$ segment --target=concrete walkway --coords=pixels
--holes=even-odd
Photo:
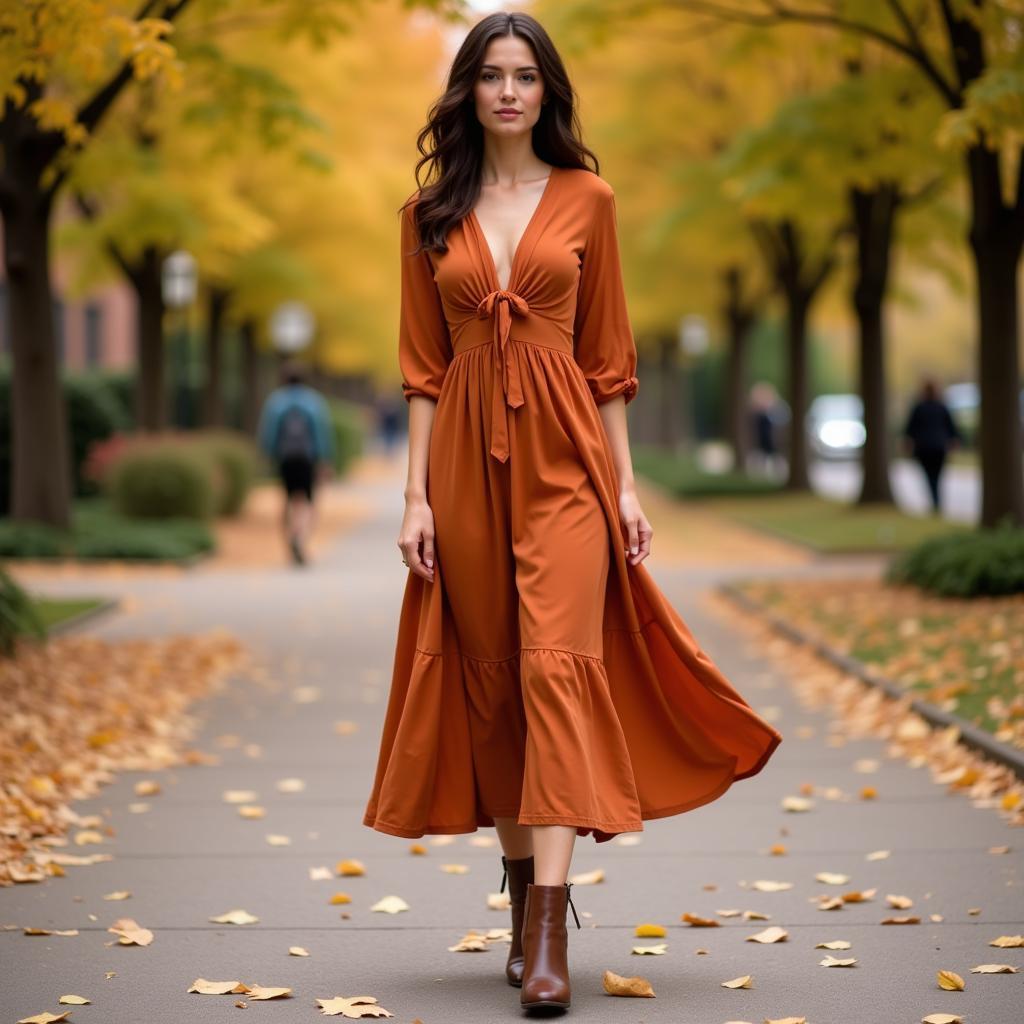
[[[424,838],[427,856],[411,856],[408,842],[362,826],[389,682],[395,629],[405,574],[395,542],[401,514],[401,464],[392,469],[334,485],[375,510],[304,569],[246,570],[47,580],[37,590],[131,596],[131,608],[87,627],[107,639],[228,628],[253,647],[269,668],[269,685],[240,678],[194,710],[204,724],[195,746],[222,755],[222,765],[168,770],[149,814],[130,813],[136,774],[124,774],[98,798],[76,804],[76,811],[103,814],[116,833],[110,862],[66,869],[69,877],[0,890],[0,944],[0,1021],[63,1011],[58,997],[71,992],[91,999],[68,1019],[106,1024],[156,1024],[237,1019],[236,996],[187,993],[195,978],[291,987],[292,998],[248,1005],[262,1019],[293,1023],[321,1018],[316,999],[372,995],[402,1024],[481,1024],[522,1019],[518,991],[504,983],[504,944],[482,953],[448,952],[468,930],[507,926],[509,913],[486,908],[502,877],[498,847],[474,845],[489,829],[440,845]],[[1018,1024],[1024,1017],[1024,949],[991,948],[989,940],[1024,930],[1024,836],[931,782],[925,770],[887,759],[880,739],[828,746],[826,716],[806,711],[757,649],[711,614],[702,597],[715,581],[752,572],[818,572],[818,564],[804,552],[680,512],[652,495],[644,507],[655,526],[655,554],[646,563],[708,651],[754,706],[771,716],[786,738],[765,771],[696,811],[648,823],[636,845],[578,840],[572,872],[604,869],[605,882],[572,889],[584,929],[569,928],[574,1002],[568,1019],[636,1024],[710,1024],[796,1017],[813,1024],[912,1024],[931,1012],[959,1013],[967,1024]],[[856,793],[867,778],[852,767],[859,758],[878,758],[878,801],[818,801],[811,813],[787,814],[779,803],[804,783]],[[649,978],[656,999],[614,998],[602,991],[603,971]],[[665,956],[631,956],[639,921],[668,926]],[[106,927],[126,915],[156,934],[148,947],[120,946]],[[769,921],[722,918],[722,927],[694,929],[679,920],[684,911],[712,918],[722,907],[761,911]],[[822,913],[813,897],[877,886],[875,900]],[[824,968],[816,942],[848,939],[856,967]],[[365,876],[312,881],[310,870],[349,858],[363,861]],[[246,821],[221,793],[253,789],[267,817]],[[722,533],[717,557],[680,539],[690,530]],[[255,925],[220,925],[208,919],[238,907],[259,917]],[[935,984],[938,969],[954,970],[966,980],[966,992],[944,992]],[[770,924],[785,927],[789,940],[768,945],[744,940]],[[411,907],[396,915],[370,911],[371,904],[394,893]],[[893,913],[919,913],[922,925],[882,927],[878,922]],[[985,963],[1014,963],[1020,974],[978,975],[970,968]],[[748,887],[757,878],[793,882],[785,892],[758,892]],[[78,936],[26,937],[27,926],[79,930]],[[914,910],[894,911],[884,904],[888,892],[912,897]],[[819,871],[846,873],[850,883],[833,887],[814,880]],[[303,778],[305,790],[282,794],[275,786],[283,778]],[[726,989],[721,982],[752,974],[752,989]],[[103,894],[126,888],[134,894],[124,902],[104,901]],[[825,572],[866,571],[833,559]],[[288,835],[290,846],[270,846],[267,833]],[[444,873],[446,862],[468,865],[467,874]],[[328,902],[340,890],[353,897],[345,907]],[[766,850],[780,841],[790,852],[774,858]],[[891,850],[889,859],[867,861],[869,851]],[[339,735],[338,721],[355,722],[355,732]],[[234,748],[217,743],[227,733],[241,738]],[[1011,853],[995,856],[987,848],[1007,844]],[[308,949],[309,957],[289,956],[292,945]]]

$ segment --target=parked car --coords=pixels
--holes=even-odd
[[[956,382],[943,388],[943,400],[949,409],[952,417],[968,445],[973,445],[976,439],[980,409],[980,394],[978,386],[973,382]]]
[[[820,394],[809,405],[805,421],[810,455],[825,459],[860,458],[866,438],[863,413],[863,405],[860,396],[852,393]]]

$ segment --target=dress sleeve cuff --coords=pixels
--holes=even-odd
[[[596,404],[601,404],[622,394],[626,405],[637,395],[639,388],[639,380],[636,375],[621,379],[609,387],[602,388],[599,392],[595,391],[594,396]]]

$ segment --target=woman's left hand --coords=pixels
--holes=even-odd
[[[629,564],[636,565],[649,555],[653,531],[641,508],[635,489],[630,487],[623,490],[619,497],[619,509],[621,521],[627,536],[626,556]]]

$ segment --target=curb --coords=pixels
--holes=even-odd
[[[115,611],[120,608],[121,602],[115,599],[107,599],[93,607],[58,622],[47,628],[47,635],[51,637],[67,633],[73,632],[81,626],[95,618]]]
[[[716,588],[718,592],[746,610],[756,614],[765,620],[779,633],[814,650],[819,655],[837,667],[893,698],[904,701],[910,696],[907,690],[862,662],[837,651],[824,642],[806,634],[738,589],[734,583],[723,583]],[[910,708],[933,725],[944,728],[953,725],[959,730],[961,741],[967,746],[1008,767],[1020,778],[1024,779],[1024,752],[1002,742],[970,722],[919,698],[910,697]]]

